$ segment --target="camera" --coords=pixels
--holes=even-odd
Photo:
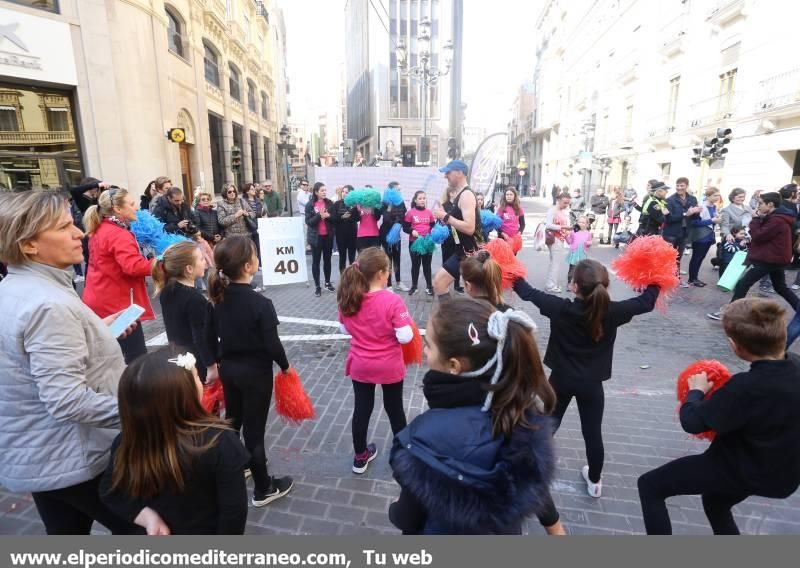
[[[186,226],[184,230],[186,234],[191,235],[193,235],[200,231],[199,230],[196,225],[190,222]]]

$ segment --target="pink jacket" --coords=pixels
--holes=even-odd
[[[588,231],[578,231],[569,233],[566,238],[566,242],[570,245],[570,251],[575,251],[582,246],[587,249],[592,245],[592,234]]]

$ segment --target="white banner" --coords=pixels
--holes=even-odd
[[[305,249],[304,226],[304,217],[275,217],[258,219],[258,228],[262,259],[262,267],[263,285],[270,286],[303,282],[307,282],[308,278]]]

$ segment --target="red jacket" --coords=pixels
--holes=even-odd
[[[749,226],[751,238],[751,243],[746,260],[747,264],[758,262],[783,265],[789,264],[792,260],[792,231],[795,220],[794,216],[785,213],[780,210],[763,217],[754,217]]]
[[[144,321],[155,319],[148,296],[145,279],[151,273],[152,261],[145,258],[142,254],[133,233],[105,219],[96,231],[89,239],[89,264],[86,282],[82,299],[101,319],[127,308],[131,302],[130,294],[133,289],[133,302],[144,308],[145,312],[140,319]]]

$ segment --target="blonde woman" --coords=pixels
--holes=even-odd
[[[130,230],[130,224],[137,219],[138,204],[125,188],[113,188],[101,194],[96,205],[89,208],[84,216],[84,225],[88,235],[90,252],[89,269],[83,294],[83,300],[100,318],[109,316],[127,308],[134,303],[146,309],[140,320],[145,321],[155,319],[148,296],[145,278],[150,275],[155,260],[147,260],[141,253],[135,237]],[[119,342],[127,364],[147,352],[143,330],[139,325],[132,334]]]

